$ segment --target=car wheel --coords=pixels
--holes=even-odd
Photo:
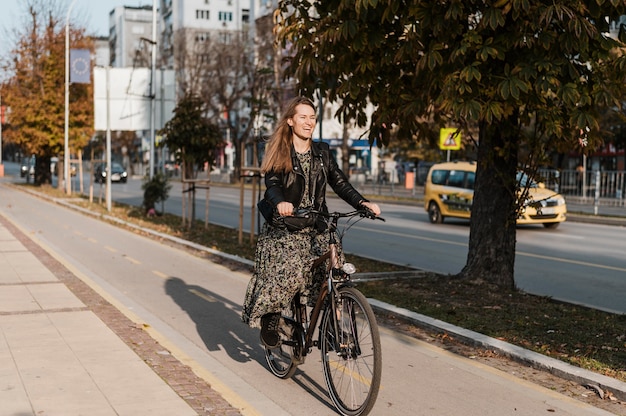
[[[434,224],[439,224],[443,223],[443,221],[444,217],[442,216],[441,211],[439,207],[436,202],[430,202],[428,211],[430,222]]]
[[[558,227],[560,223],[558,222],[554,222],[552,223],[543,223],[543,226],[546,228],[550,229],[554,229]]]

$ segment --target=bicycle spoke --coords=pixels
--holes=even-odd
[[[350,416],[367,414],[373,406],[379,389],[381,374],[381,357],[379,336],[374,316],[369,305],[363,295],[354,288],[341,288],[337,306],[338,311],[325,313],[322,330],[325,335],[321,346],[324,363],[324,372],[331,399],[341,414]],[[333,312],[337,316],[338,335],[334,335]]]

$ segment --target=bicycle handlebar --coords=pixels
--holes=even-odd
[[[357,210],[346,212],[324,212],[314,209],[302,208],[294,210],[293,216],[298,217],[305,217],[310,214],[314,214],[319,215],[326,218],[349,218],[357,216],[362,216],[360,217],[376,220],[387,221],[382,217],[380,217],[374,214],[374,212],[369,209],[365,207],[361,207],[363,208]]]

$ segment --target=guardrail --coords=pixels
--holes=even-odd
[[[566,196],[567,200],[576,201],[582,203],[592,203],[602,205],[624,206],[626,193],[626,171],[591,171],[583,172],[575,170],[538,170],[540,180],[544,182],[548,188],[552,189]]]
[[[574,170],[565,170],[559,171],[552,169],[540,169],[538,173],[538,180],[544,183],[546,187],[564,195],[568,203],[586,205],[622,207],[626,206],[626,171],[595,171],[581,172]],[[360,192],[375,195],[385,195],[420,199],[423,195],[423,186],[413,183],[413,187],[397,181],[382,182],[374,180],[366,181],[358,176],[349,178]]]

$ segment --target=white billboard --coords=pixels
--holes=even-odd
[[[151,113],[150,86],[151,70],[147,68],[109,68],[95,67],[94,72],[94,110],[95,130],[100,131],[107,130],[107,108],[110,109],[109,126],[110,130],[130,131],[151,130],[150,117]],[[175,105],[175,79],[173,70],[157,70],[155,84],[155,129],[160,129],[172,118]],[[108,90],[109,103],[107,107],[107,70],[109,74],[109,83]]]

